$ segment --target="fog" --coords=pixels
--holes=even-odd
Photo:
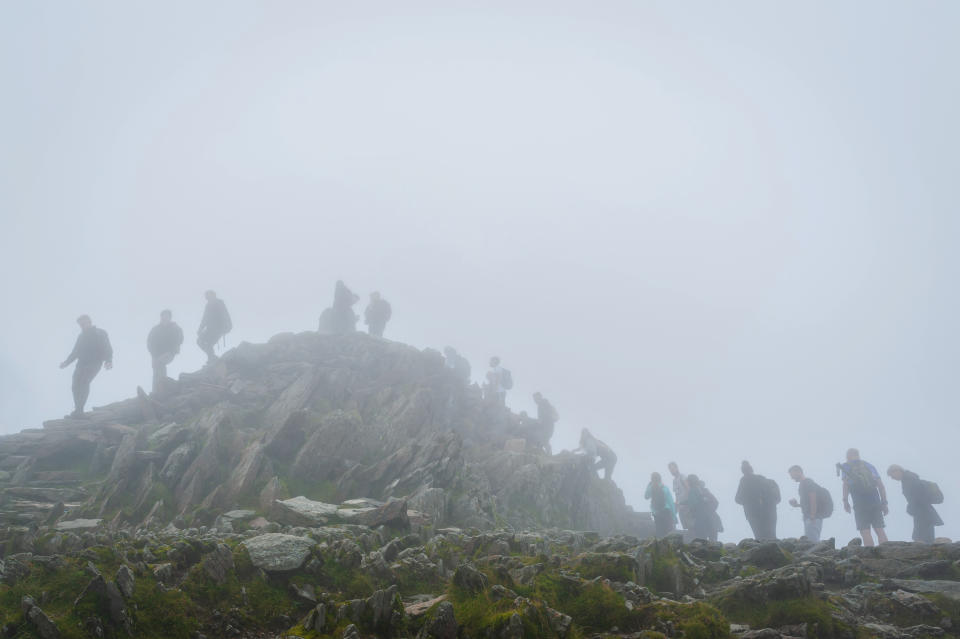
[[[795,462],[832,491],[838,508],[822,532],[842,544],[856,535],[852,516],[843,513],[834,465],[852,445],[882,471],[895,462],[941,484],[946,496],[939,535],[960,538],[960,484],[954,477],[958,436],[958,286],[960,99],[958,4],[945,2],[674,3],[261,3],[5,3],[0,9],[0,251],[5,309],[0,337],[0,433],[14,432],[71,411],[70,371],[57,368],[74,344],[81,312],[111,334],[116,366],[94,380],[89,407],[127,398],[151,380],[146,334],[167,307],[188,336],[170,374],[199,369],[204,357],[194,341],[208,287],[226,301],[235,322],[227,346],[315,328],[339,278],[364,297],[378,289],[394,308],[386,337],[421,347],[452,345],[469,358],[479,381],[490,355],[499,355],[516,380],[507,402],[515,410],[535,410],[530,394],[540,390],[561,413],[553,449],[574,448],[582,426],[613,447],[620,459],[613,476],[638,511],[651,470],[665,474],[669,460],[702,477],[720,500],[727,542],[750,535],[741,509],[732,502],[743,458],[781,485],[779,536],[802,535],[801,516],[785,502],[797,492],[786,471]],[[898,484],[890,480],[889,537],[909,540],[912,525]]]

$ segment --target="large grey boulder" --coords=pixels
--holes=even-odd
[[[269,572],[277,572],[295,570],[301,567],[309,556],[314,544],[313,539],[278,533],[268,533],[245,540],[243,544],[249,553],[252,563],[257,567]]]
[[[45,614],[41,608],[35,604],[34,600],[28,596],[24,596],[21,601],[21,608],[27,621],[32,625],[41,639],[60,639],[61,634],[58,628],[51,618]]]

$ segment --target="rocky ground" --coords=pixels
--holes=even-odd
[[[567,452],[549,456],[534,443],[519,416],[481,399],[478,388],[456,380],[438,354],[363,335],[280,334],[266,344],[242,344],[199,373],[185,374],[160,395],[144,395],[96,409],[83,420],[58,420],[0,439],[0,637],[294,637],[571,638],[594,636],[774,639],[779,637],[908,638],[960,635],[960,544],[889,544],[872,549],[801,542],[718,544],[650,539],[650,515],[629,509],[615,483],[598,478],[587,458]]]

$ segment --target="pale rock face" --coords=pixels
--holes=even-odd
[[[295,570],[301,567],[305,562],[315,544],[311,539],[303,537],[277,533],[268,533],[248,539],[243,542],[250,556],[251,562],[257,567],[269,572],[277,572]]]

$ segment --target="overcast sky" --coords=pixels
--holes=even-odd
[[[532,409],[531,392],[541,390],[561,412],[554,448],[573,448],[584,425],[617,450],[621,462],[613,475],[638,510],[649,473],[673,460],[704,478],[720,499],[727,541],[749,535],[741,510],[732,503],[742,458],[780,482],[785,501],[797,490],[785,471],[794,462],[834,492],[839,510],[823,527],[842,544],[855,535],[852,517],[842,513],[833,466],[852,445],[882,470],[896,462],[940,483],[947,497],[938,534],[960,538],[958,339],[960,84],[960,4],[953,2],[513,2],[495,3],[165,2],[4,3],[0,9],[0,252],[5,310],[0,333],[0,432],[13,432],[71,411],[70,372],[57,369],[76,338],[75,316],[88,312],[114,341],[115,368],[94,380],[90,406],[125,398],[151,381],[145,335],[167,306],[189,337],[170,373],[199,368],[204,356],[192,343],[207,287],[215,289],[230,307],[235,327],[227,342],[262,341],[278,332],[314,329],[339,277],[364,296],[379,289],[395,308],[386,336],[422,347],[455,346],[468,356],[479,379],[491,354],[499,354],[517,382],[508,402],[516,409]],[[911,524],[898,484],[890,481],[890,538],[910,539]],[[800,515],[782,503],[780,536],[802,535]]]

